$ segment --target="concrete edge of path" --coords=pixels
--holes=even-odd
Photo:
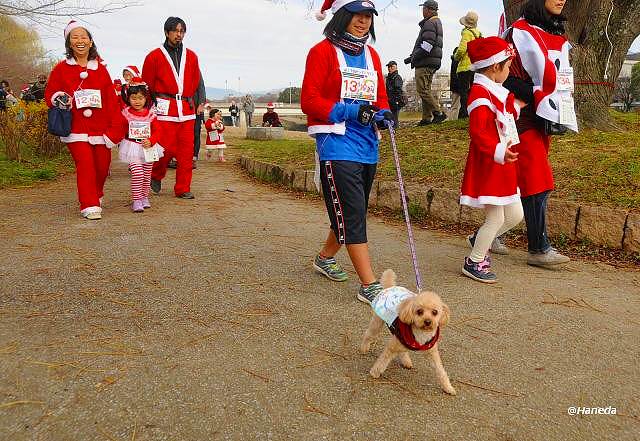
[[[632,252],[640,252],[640,213],[628,210],[586,205],[574,202],[551,198],[548,205],[548,218],[549,232],[556,237],[561,235],[574,240],[584,240],[600,246]],[[450,223],[461,223],[479,227],[484,221],[482,211],[459,205],[459,193],[454,190],[435,187],[428,185],[410,185],[406,189],[410,212],[415,213]],[[237,159],[241,167],[260,181],[281,185],[289,189],[321,195],[316,188],[313,178],[314,172],[259,161],[247,156],[241,156]],[[396,210],[402,209],[398,183],[393,181],[381,181],[376,179],[373,186],[369,205]],[[525,229],[522,224],[518,228]]]

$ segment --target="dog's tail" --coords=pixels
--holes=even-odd
[[[395,286],[396,284],[397,277],[394,271],[390,269],[386,269],[382,274],[381,279],[380,277],[380,282],[383,288],[386,289],[390,287]]]

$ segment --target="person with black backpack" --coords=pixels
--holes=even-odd
[[[399,127],[399,113],[402,107],[406,106],[406,96],[403,91],[403,80],[398,71],[397,64],[395,61],[391,61],[387,64],[388,74],[386,78],[386,86],[389,104],[391,112],[393,115],[395,129]]]

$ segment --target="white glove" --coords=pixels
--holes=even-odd
[[[421,48],[427,52],[431,52],[432,48],[433,50],[433,45],[432,45],[426,41],[423,41],[420,46]]]

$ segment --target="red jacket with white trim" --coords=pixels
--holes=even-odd
[[[221,121],[220,122],[221,128],[216,127],[216,120],[209,118],[205,123],[205,127],[207,132],[206,145],[224,145],[225,143],[223,133],[225,128]]]
[[[88,142],[94,145],[106,144],[108,147],[112,147],[120,141],[124,135],[120,129],[120,109],[112,81],[106,67],[96,60],[90,60],[85,68],[78,65],[74,59],[67,59],[58,63],[50,74],[45,91],[45,101],[49,107],[53,107],[53,100],[64,92],[72,98],[72,112],[71,135],[60,138],[64,143],[77,142]],[[101,101],[101,108],[91,108],[90,112],[77,108],[74,101],[74,92],[80,89],[94,89],[100,91]],[[87,75],[84,80],[80,76],[84,71]]]
[[[182,46],[182,54],[178,71],[176,71],[172,60],[164,47],[157,48],[151,51],[146,57],[143,65],[142,76],[143,81],[147,84],[152,94],[163,94],[172,95],[171,99],[163,96],[159,99],[169,99],[169,108],[168,115],[158,115],[158,120],[178,122],[195,119],[196,108],[197,104],[192,100],[176,100],[175,95],[180,95],[184,97],[193,98],[197,91],[200,80],[200,72],[198,58],[194,52]]]
[[[501,141],[496,121],[502,124],[506,112],[511,113],[516,121],[520,112],[519,106],[515,102],[514,95],[500,85],[481,74],[476,74],[474,82],[471,88],[468,101],[470,145],[461,190],[460,204],[466,205],[478,208],[485,204],[494,205],[507,205],[519,200],[516,169],[515,163],[504,163],[504,157],[507,146]],[[517,151],[517,145],[512,148]]]
[[[315,133],[338,133],[337,124],[329,123],[329,115],[335,104],[341,101],[340,97],[342,78],[336,48],[329,40],[325,39],[310,49],[307,59],[301,94],[301,109],[307,116],[307,124],[312,134],[314,125],[324,127]],[[378,54],[373,47],[367,45],[365,49],[370,55],[378,77],[377,101],[372,104],[382,109],[389,109],[389,106],[380,59]]]

